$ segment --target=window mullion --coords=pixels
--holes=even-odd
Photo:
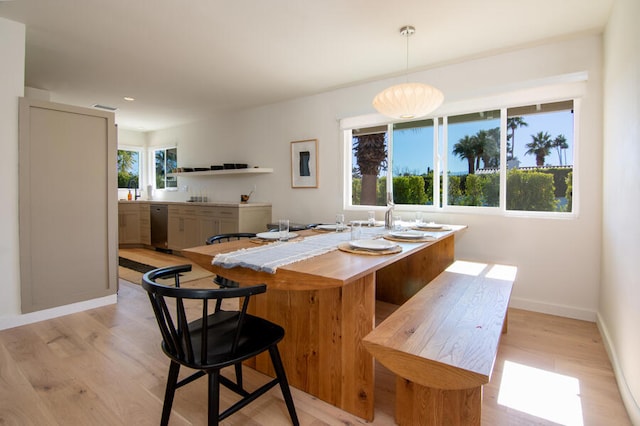
[[[387,172],[386,184],[387,186],[386,193],[387,206],[389,203],[389,201],[393,202],[393,160],[392,156],[393,150],[393,124],[389,123],[387,126],[387,136],[388,140],[387,151]]]
[[[507,109],[503,107],[500,111],[500,170],[499,199],[499,208],[502,213],[506,212],[506,194],[507,172]]]
[[[433,120],[433,133],[434,131],[433,138],[434,141],[433,146],[433,166],[434,164],[433,173],[433,187],[431,188],[433,200],[433,208],[441,208],[439,195],[440,193],[440,177],[441,167],[439,153],[439,124],[440,118],[436,117]]]
[[[443,140],[442,153],[442,160],[441,158],[443,174],[442,175],[443,182],[442,185],[442,208],[448,206],[448,184],[449,184],[447,176],[448,166],[448,116],[442,117],[443,123],[443,129],[442,136]]]

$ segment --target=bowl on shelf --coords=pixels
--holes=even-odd
[[[224,166],[222,165],[211,165],[210,168],[212,170],[223,170],[224,168]]]
[[[208,171],[211,169],[207,168],[197,167],[193,169],[196,171]]]
[[[248,164],[244,163],[236,163],[235,166],[236,169],[243,169],[248,168]]]
[[[235,169],[236,167],[235,163],[224,163],[223,168],[226,169]]]

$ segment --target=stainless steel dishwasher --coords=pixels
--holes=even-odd
[[[168,246],[167,230],[168,226],[168,209],[167,205],[155,204],[151,204],[150,207],[151,245],[157,248],[166,250]]]

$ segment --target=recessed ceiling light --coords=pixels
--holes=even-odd
[[[126,101],[135,101],[135,98],[127,96],[126,95],[123,99]]]

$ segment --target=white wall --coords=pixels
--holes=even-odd
[[[600,273],[601,175],[602,134],[601,119],[601,37],[594,35],[539,46],[435,69],[415,75],[413,79],[429,82],[442,89],[447,99],[443,107],[471,105],[477,97],[502,94],[515,88],[530,87],[531,82],[560,75],[588,71],[587,95],[583,98],[579,160],[583,172],[580,176],[580,216],[573,220],[510,218],[472,214],[447,215],[432,213],[426,215],[433,220],[470,225],[457,240],[458,257],[512,264],[520,267],[511,305],[595,321]],[[227,178],[180,178],[179,185],[204,187],[219,200],[234,200],[254,184],[258,185],[256,199],[273,202],[273,218],[285,217],[302,223],[331,221],[343,207],[342,139],[338,119],[346,117],[372,113],[371,100],[378,91],[396,81],[388,80],[352,87],[241,112],[235,115],[154,133],[151,139],[157,144],[173,141],[178,144],[179,166],[203,166],[230,161],[275,168],[274,174],[257,177]],[[290,184],[290,142],[310,138],[319,139],[319,189],[291,189]],[[347,212],[347,218],[363,217],[364,212]],[[174,197],[186,197],[185,193],[177,192]]]
[[[144,132],[135,131],[127,129],[118,128],[118,133],[117,131],[118,139],[118,146],[137,147],[145,148],[147,144],[146,135]]]
[[[640,120],[640,28],[636,22],[640,14],[640,3],[636,0],[618,0],[615,4],[605,33],[604,88],[606,95],[604,99],[603,208],[603,261],[598,322],[608,347],[622,396],[633,423],[640,425],[640,281],[638,273],[638,261],[640,257],[640,224],[637,217],[640,206]]]
[[[25,36],[26,30],[23,24],[0,18],[0,56],[2,64],[0,68],[0,146],[2,150],[3,165],[0,169],[0,197],[3,201],[0,206],[0,271],[2,271],[0,306],[0,320],[6,315],[15,315],[20,313],[20,296],[18,234],[18,98],[24,95]]]

